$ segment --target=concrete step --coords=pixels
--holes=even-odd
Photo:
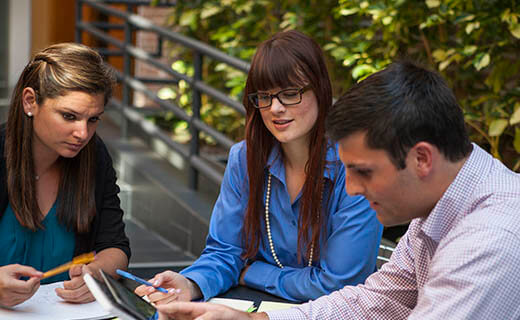
[[[112,156],[118,177],[118,183],[121,189],[120,197],[126,220],[130,222],[127,227],[134,256],[131,260],[131,268],[151,268],[167,266],[185,265],[199,255],[204,248],[212,207],[218,194],[218,187],[201,177],[199,190],[195,191],[188,187],[186,169],[181,160],[175,166],[145,144],[133,128],[129,128],[130,138],[121,138],[116,116],[104,116],[97,132],[104,141]],[[171,258],[164,256],[168,251],[170,247]],[[166,247],[157,245],[162,242]],[[158,255],[151,255],[156,250]]]
[[[191,265],[195,259],[195,257],[182,251],[180,247],[176,246],[153,231],[148,229],[141,222],[130,219],[125,219],[126,228],[125,229],[130,241],[132,252],[132,256],[130,261],[129,268],[136,269],[159,268],[164,268],[185,267]]]

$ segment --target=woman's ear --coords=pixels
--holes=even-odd
[[[27,87],[23,89],[22,94],[22,101],[25,114],[29,116],[30,117],[35,114],[36,111],[37,113],[38,106],[36,97],[36,93],[34,89],[30,87]]]

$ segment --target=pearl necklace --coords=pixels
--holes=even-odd
[[[272,238],[271,233],[269,218],[269,205],[271,189],[271,178],[272,176],[270,172],[268,175],[267,189],[265,203],[265,219],[268,238],[271,253],[277,265],[282,269],[284,268],[276,254]],[[311,244],[311,248],[309,257],[308,266],[310,267],[312,266],[314,246],[314,240]]]

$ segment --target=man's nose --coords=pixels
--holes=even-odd
[[[348,170],[347,170],[345,182],[345,187],[346,191],[349,196],[364,195],[365,190],[364,189],[364,188],[352,175],[348,174]]]

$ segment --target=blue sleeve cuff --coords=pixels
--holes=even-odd
[[[275,287],[275,280],[280,275],[281,269],[277,267],[262,261],[255,261],[250,265],[248,270],[244,278],[244,281],[246,285],[255,289],[269,292],[271,287],[271,289]]]
[[[213,297],[216,294],[211,290],[211,286],[208,283],[206,278],[204,276],[197,272],[181,272],[182,275],[188,279],[191,280],[196,283],[199,287],[201,291],[202,295],[202,299],[198,300],[192,300],[195,301],[206,301]]]

